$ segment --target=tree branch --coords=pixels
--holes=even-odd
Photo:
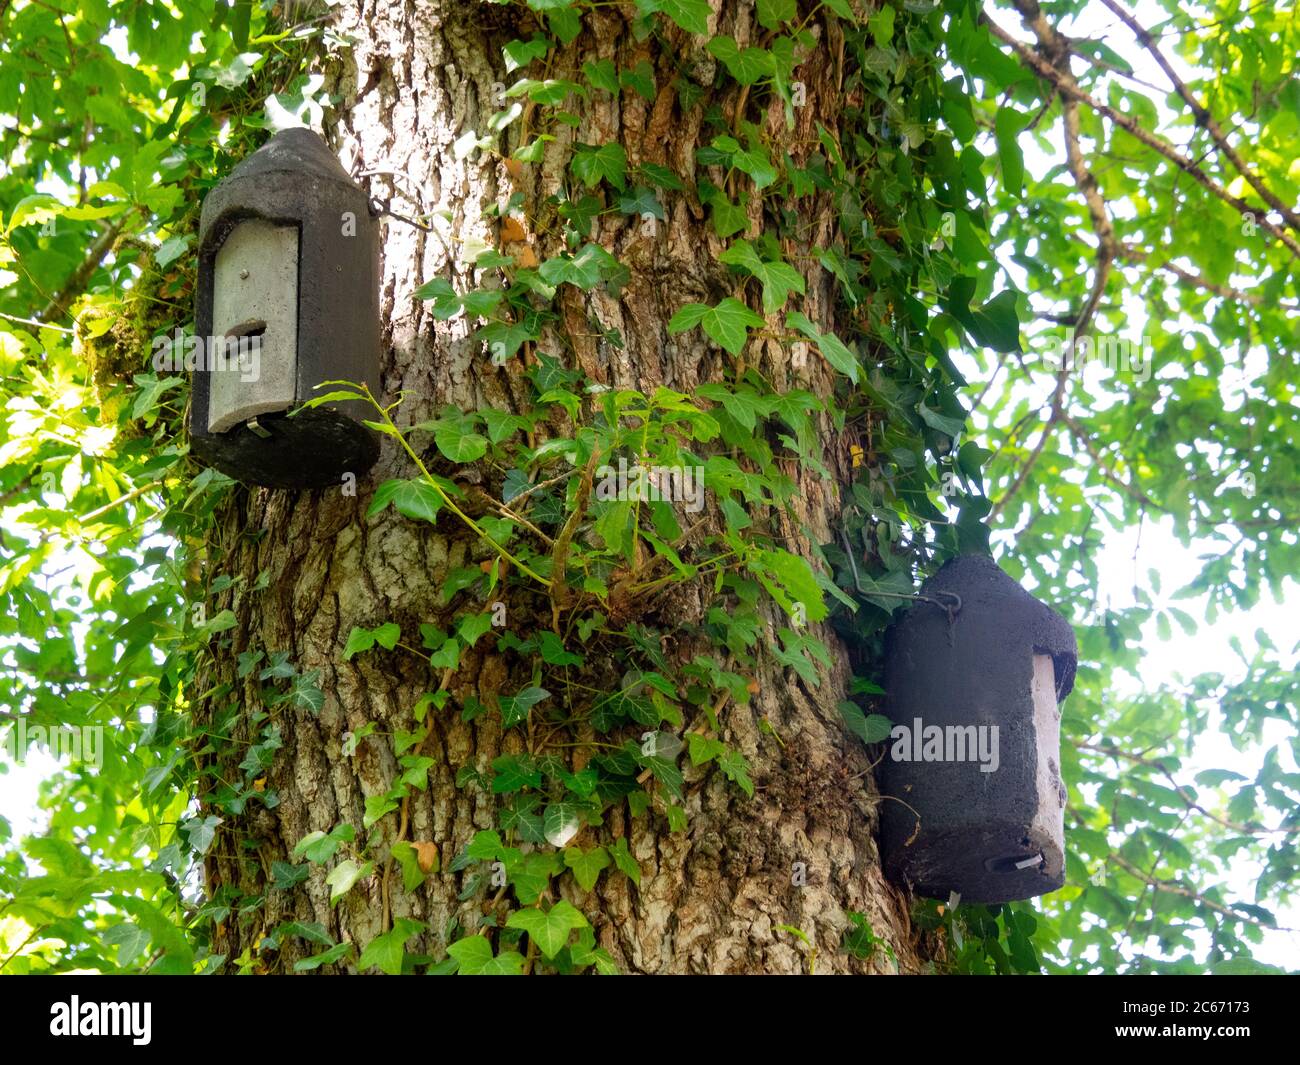
[[[88,249],[86,256],[55,295],[37,317],[44,322],[63,317],[72,303],[84,290],[91,278],[111,249],[137,207],[124,213],[107,227]]]
[[[1300,244],[1294,236],[1265,217],[1260,217],[1257,209],[1231,194],[1206,174],[1197,163],[1180,152],[1166,140],[1145,130],[1136,119],[1119,112],[1079,88],[1070,76],[1014,37],[992,20],[986,11],[979,16],[992,34],[1010,46],[1025,65],[1048,81],[1064,96],[1076,100],[1108,118],[1116,125],[1185,172],[1218,198],[1258,225],[1265,231],[1285,245],[1295,258],[1300,259]],[[1017,0],[1017,7],[1038,11],[1038,5],[1031,0]]]
[[[1115,0],[1102,0],[1103,4],[1113,12],[1127,25],[1144,48],[1150,53],[1169,79],[1178,94],[1191,109],[1197,124],[1207,131],[1219,149],[1263,199],[1281,215],[1292,229],[1300,230],[1300,217],[1265,186],[1263,181],[1242,159],[1228,141],[1223,131],[1207,108],[1198,102],[1161,52],[1150,32],[1137,22],[1136,18]]]

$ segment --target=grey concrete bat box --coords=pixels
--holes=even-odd
[[[886,634],[886,712],[895,725],[880,770],[881,806],[881,846],[886,876],[923,896],[946,900],[954,890],[966,901],[993,904],[1052,892],[1064,885],[1064,809],[1067,793],[1060,774],[1059,705],[1073,687],[1078,650],[1073,630],[1062,616],[1030,595],[986,556],[962,556],[947,563],[922,588],[921,593],[944,604],[920,600]]]
[[[364,190],[353,182],[319,136],[306,128],[284,130],[242,162],[205,197],[200,218],[195,330],[203,357],[193,375],[189,426],[192,450],[201,460],[244,483],[279,488],[308,488],[339,484],[346,474],[363,475],[378,458],[378,437],[361,422],[374,414],[365,404],[349,401],[297,410],[327,380],[363,382],[379,394],[378,227]]]

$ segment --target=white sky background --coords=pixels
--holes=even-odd
[[[1295,580],[1288,581],[1285,603],[1263,599],[1248,612],[1221,615],[1213,626],[1204,622],[1204,601],[1188,600],[1176,604],[1199,620],[1199,632],[1188,637],[1177,624],[1166,642],[1158,639],[1154,615],[1144,628],[1142,678],[1116,673],[1112,679],[1115,693],[1128,697],[1163,684],[1175,685],[1205,671],[1222,673],[1229,682],[1245,677],[1245,665],[1229,645],[1229,638],[1236,635],[1248,655],[1256,648],[1253,634],[1258,627],[1274,635],[1284,662],[1297,663],[1296,649],[1286,647],[1300,602]],[[1197,555],[1219,549],[1206,540],[1183,548],[1165,521],[1147,521],[1138,544],[1137,528],[1110,533],[1095,558],[1100,580],[1099,601],[1117,610],[1134,605],[1133,584],[1145,587],[1156,609],[1169,604],[1171,594],[1192,580],[1201,567]],[[1177,779],[1189,785],[1196,773],[1208,768],[1231,769],[1253,778],[1270,746],[1281,745],[1283,768],[1296,772],[1289,731],[1279,722],[1270,722],[1265,746],[1240,754],[1221,731],[1204,734]],[[8,765],[9,773],[0,773],[0,814],[9,819],[15,837],[43,831],[49,817],[37,808],[38,783],[54,771],[57,762],[34,749],[26,765]],[[1131,64],[1136,74],[1149,83],[1165,85],[1162,72],[1108,11],[1094,2],[1076,19],[1062,24],[1062,31],[1075,36],[1102,37]],[[1292,969],[1300,968],[1300,933],[1266,932],[1264,942],[1253,950],[1258,960]],[[1059,129],[1052,131],[1053,156],[1040,151],[1029,133],[1020,138],[1028,173],[1040,176],[1064,158]],[[1225,880],[1234,896],[1253,902],[1258,869],[1234,860]],[[994,388],[1012,387],[1046,405],[1052,382],[1049,376],[1027,382],[1018,373],[1003,377]],[[1261,367],[1249,365],[1221,382],[1226,406],[1236,406],[1235,391]],[[994,14],[1001,25],[1022,39],[1026,38],[1017,15],[999,7]],[[1150,26],[1164,18],[1162,10],[1147,2],[1135,5],[1140,23]],[[1141,304],[1133,300],[1124,312],[1132,327],[1129,339],[1139,338],[1143,319]],[[981,376],[973,359],[954,353],[955,361],[973,382]],[[1280,924],[1300,929],[1300,906],[1277,913]],[[1147,569],[1159,570],[1163,594],[1155,595],[1146,584]],[[1088,367],[1089,386],[1105,387],[1103,366]],[[1166,54],[1180,74],[1190,74],[1169,47]],[[995,536],[995,553],[1014,536]],[[1020,279],[1019,267],[1008,264],[1009,274]],[[996,154],[991,142],[982,146],[987,156]],[[1130,956],[1142,953],[1143,944],[1135,944]],[[1124,402],[1121,380],[1115,400]],[[1203,936],[1202,953],[1208,946],[1208,936]],[[984,428],[977,411],[975,424]]]

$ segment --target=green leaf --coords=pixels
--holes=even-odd
[[[708,42],[707,49],[712,55],[723,63],[730,75],[741,85],[751,85],[762,78],[774,75],[775,67],[772,54],[762,49],[750,47],[741,50],[734,39],[728,36],[716,36]]]
[[[748,773],[749,766],[745,758],[739,751],[728,749],[718,757],[718,764],[729,780],[738,785],[747,796],[752,798],[754,791],[754,787]]]
[[[801,556],[781,550],[759,550],[748,566],[768,588],[770,592],[776,592],[769,581],[772,577],[778,582],[785,595],[775,594],[778,603],[793,615],[792,603],[802,604],[807,620],[815,622],[825,619],[827,613],[820,587],[807,560]]]
[[[478,640],[492,628],[492,615],[488,613],[466,615],[461,619],[457,629],[458,635],[467,647],[473,647]]]
[[[621,190],[625,187],[627,166],[626,153],[620,144],[610,142],[598,146],[578,145],[570,165],[571,172],[588,188],[593,188],[603,180]]]
[[[772,185],[777,179],[779,173],[772,163],[765,149],[759,147],[736,150],[732,155],[732,165],[749,176],[758,190]]]
[[[404,890],[408,893],[415,891],[426,878],[426,873],[420,868],[418,852],[409,841],[400,841],[391,847],[392,856],[397,860],[402,871]]]
[[[443,497],[436,487],[425,480],[418,479],[396,479],[383,482],[376,490],[366,515],[369,519],[392,504],[403,516],[417,520],[436,521],[437,514],[443,505]]]
[[[519,929],[527,934],[547,959],[553,958],[566,944],[572,931],[590,926],[584,915],[565,900],[559,900],[549,911],[533,908],[516,911],[507,921],[507,927]]]
[[[354,859],[346,859],[333,868],[326,878],[326,884],[331,888],[330,899],[331,905],[335,904],[360,880],[369,875],[374,870],[373,862],[369,861],[359,864]]]
[[[289,921],[278,926],[275,933],[282,937],[294,936],[326,947],[335,945],[335,941],[326,931],[323,925],[317,922],[309,922]]]
[[[513,696],[500,698],[500,710],[504,728],[508,729],[525,720],[531,707],[549,697],[550,693],[544,689],[534,686],[529,686]]]
[[[319,686],[320,669],[315,669],[306,674],[295,676],[291,689],[291,694],[294,706],[307,710],[313,714],[319,714],[324,705],[325,697]]]
[[[806,315],[799,312],[790,312],[786,319],[786,327],[796,329],[815,343],[823,356],[831,366],[848,377],[854,383],[858,383],[860,374],[859,360],[855,353],[832,334],[820,332]]]
[[[893,727],[892,721],[886,716],[879,714],[866,715],[854,702],[842,701],[837,705],[850,731],[866,744],[878,743],[888,739]]]
[[[544,630],[538,635],[539,647],[542,658],[546,663],[554,665],[582,665],[584,660],[582,656],[566,651],[562,640],[554,633],[548,630]]]
[[[692,765],[699,766],[706,764],[721,755],[726,749],[726,745],[718,739],[707,737],[701,734],[692,732],[688,736],[688,752]]]
[[[719,256],[719,261],[741,267],[759,280],[762,284],[764,311],[769,314],[778,311],[786,302],[791,291],[804,295],[805,285],[803,277],[790,265],[781,260],[769,261],[762,260],[749,242],[741,240],[736,242]]]
[[[377,644],[388,650],[394,649],[401,636],[400,626],[393,622],[387,622],[374,629],[364,629],[354,626],[351,630],[344,650],[343,659],[348,661],[356,654],[370,649]]]
[[[922,401],[917,409],[923,421],[932,428],[949,436],[955,437],[961,434],[965,427],[964,419],[950,417],[931,409]]]
[[[582,69],[584,75],[593,87],[610,93],[617,96],[620,91],[617,69],[613,61],[608,59],[595,59],[584,62]]]
[[[117,946],[117,961],[120,968],[129,968],[142,956],[151,939],[150,934],[133,922],[125,921],[108,928],[103,934],[103,941],[108,944]]]
[[[437,419],[420,423],[415,428],[432,432],[437,449],[449,460],[459,464],[477,461],[485,455],[488,447],[488,441],[474,430],[478,415],[469,415],[449,406]]]
[[[793,21],[797,14],[797,0],[758,0],[757,7],[758,19],[761,25],[769,29],[777,29],[784,23]]]
[[[425,923],[407,918],[395,918],[393,930],[372,938],[363,951],[358,962],[358,968],[363,971],[376,966],[389,975],[400,975],[404,956],[404,944],[409,938],[425,929]]]
[[[708,0],[637,0],[638,7],[645,12],[661,12],[682,29],[692,34],[703,35],[708,33],[707,21],[711,11]]]
[[[1018,196],[1022,191],[1024,170],[1023,155],[1017,140],[1018,135],[1033,116],[1020,112],[1009,106],[1003,106],[998,109],[995,120],[995,135],[1003,176],[1003,184],[1007,191]]]
[[[739,356],[744,349],[749,328],[761,327],[765,324],[762,317],[733,297],[726,297],[717,306],[711,308],[703,304],[687,304],[676,313],[668,324],[668,332],[673,336],[699,324],[708,336],[733,355]]]
[[[447,947],[449,956],[457,961],[459,974],[468,976],[481,975],[497,976],[506,975],[522,975],[525,959],[521,954],[515,951],[504,951],[494,957],[491,945],[484,936],[468,936],[451,944]]]
[[[635,885],[640,885],[641,873],[639,864],[634,856],[630,852],[626,837],[619,837],[611,849],[613,860],[618,870],[631,879]]]
[[[349,942],[342,942],[319,954],[300,960],[294,964],[294,971],[299,972],[312,971],[324,965],[340,962],[352,952],[353,944]]]
[[[491,762],[495,774],[492,783],[493,794],[507,794],[531,787],[536,788],[541,786],[543,777],[531,760],[519,755],[503,755]]]
[[[973,335],[978,342],[999,352],[1011,353],[1020,351],[1019,322],[1016,306],[1016,294],[1010,290],[1004,290],[979,309],[970,313],[976,327]]]
[[[611,864],[610,856],[604,847],[597,847],[585,852],[580,847],[567,847],[563,853],[565,865],[573,872],[576,881],[583,890],[589,892],[594,888],[600,873]]]
[[[558,848],[564,847],[577,833],[581,827],[580,808],[577,804],[568,802],[552,802],[546,808],[543,818],[543,832],[548,843]]]
[[[893,37],[896,10],[887,4],[882,4],[876,12],[868,20],[869,27],[876,45],[882,48],[890,44]]]

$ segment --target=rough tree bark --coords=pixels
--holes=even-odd
[[[446,617],[438,589],[449,568],[489,555],[449,521],[419,525],[389,509],[370,521],[363,516],[375,483],[415,472],[390,440],[377,467],[352,498],[340,491],[240,491],[214,536],[237,583],[222,602],[240,618],[232,644],[197,681],[197,692],[230,682],[248,709],[256,706],[256,684],[236,676],[235,655],[248,649],[288,650],[299,670],[319,669],[327,701],[317,717],[299,709],[279,714],[284,741],[265,784],[280,796],[279,807],[225,820],[207,863],[207,887],[266,896],[257,920],[227,919],[213,949],[237,959],[281,920],[318,921],[359,948],[401,915],[428,922],[418,948],[442,958],[452,918],[471,930],[493,903],[489,894],[458,901],[464,875],[446,869],[476,831],[493,826],[494,798],[476,786],[455,787],[456,770],[520,748],[521,737],[503,734],[495,713],[464,724],[453,708],[434,714],[424,752],[436,758],[427,789],[382,822],[377,871],[332,907],[321,867],[292,892],[271,888],[268,869],[308,833],[348,821],[360,829],[365,797],[388,790],[398,770],[390,742],[377,733],[346,756],[344,734],[373,721],[382,735],[412,727],[412,705],[431,686],[426,663],[398,649],[341,659],[350,628],[397,621],[406,633]],[[582,125],[561,132],[538,167],[503,162],[519,141],[519,122],[502,137],[501,152],[457,157],[452,144],[468,130],[485,131],[507,82],[500,46],[533,30],[527,9],[447,0],[363,0],[338,7],[338,29],[355,43],[322,66],[341,103],[324,131],[346,166],[404,215],[431,215],[432,234],[388,217],[382,231],[381,308],[385,324],[384,393],[407,392],[399,424],[428,419],[442,404],[521,410],[529,394],[524,357],[495,367],[462,319],[436,322],[414,290],[438,276],[464,291],[482,280],[459,254],[465,240],[501,247],[503,234],[490,209],[522,191],[531,228],[523,237],[541,259],[560,250],[540,204],[565,182],[572,142],[620,142],[630,161],[668,165],[693,188],[705,106],[716,103],[733,124],[739,110],[800,161],[814,148],[819,122],[835,134],[843,113],[843,50],[834,21],[809,23],[819,43],[798,71],[807,96],[790,131],[779,106],[767,110],[730,82],[716,96],[685,110],[674,88],[678,62],[711,85],[713,61],[703,44],[665,23],[662,38],[635,39],[632,4],[603,6],[586,16],[581,36],[554,54],[548,77],[577,79],[586,59],[607,58],[628,69],[645,59],[655,68],[657,99],[599,93],[574,104]],[[895,971],[883,951],[864,963],[839,950],[849,910],[864,912],[907,972],[921,969],[926,947],[909,925],[910,898],[883,880],[875,840],[875,790],[864,747],[844,729],[838,709],[850,675],[845,648],[822,626],[837,663],[816,689],[765,658],[752,703],[727,709],[723,736],[749,760],[757,793],[749,800],[720,773],[686,769],[688,830],[674,834],[657,811],[634,820],[615,805],[601,830],[584,829],[585,843],[625,836],[643,871],[640,884],[606,873],[591,894],[562,877],[565,895],[588,916],[602,945],[627,972],[794,973],[808,970],[808,950],[776,926],[797,926],[817,945],[817,972]],[[728,357],[695,331],[670,338],[665,324],[682,303],[715,302],[735,289],[716,257],[723,247],[691,193],[663,196],[666,219],[651,233],[622,213],[599,217],[593,237],[631,269],[631,282],[616,296],[562,289],[562,326],[540,346],[599,382],[649,391],[661,384],[684,392],[723,376]],[[809,315],[824,328],[835,325],[831,278],[807,256],[836,239],[835,205],[826,197],[804,214],[806,238],[784,250],[808,277]],[[794,520],[782,517],[780,530],[793,550],[808,550],[800,525],[827,543],[837,520],[840,486],[789,463],[801,487]],[[780,389],[800,387],[828,396],[832,376],[814,355],[798,368],[778,340],[755,338],[744,357]],[[450,683],[456,697],[515,690],[507,661],[482,639]],[[438,844],[443,869],[409,896],[385,855],[398,836]],[[709,23],[744,46],[763,36],[750,3],[725,0]],[[666,629],[702,617],[706,590],[687,588],[655,607]],[[259,968],[282,972],[314,948],[296,939],[260,957]],[[844,484],[849,464],[825,415],[818,426],[826,462]],[[751,230],[762,226],[760,197],[752,197]],[[622,333],[621,350],[600,338],[611,328]],[[200,700],[195,716],[208,721],[217,708]],[[793,883],[796,862],[806,865],[806,884]]]

